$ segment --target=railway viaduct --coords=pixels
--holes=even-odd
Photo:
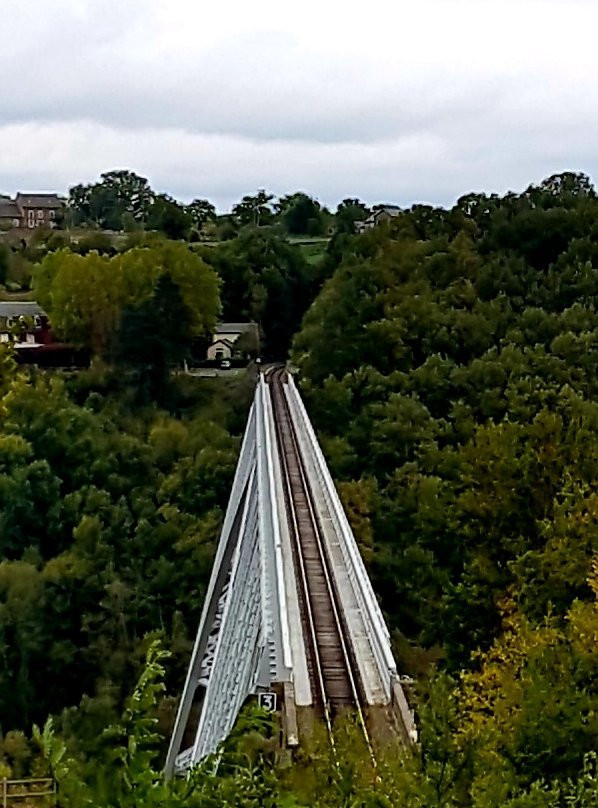
[[[208,754],[213,753],[230,732],[243,704],[252,696],[281,712],[284,743],[291,748],[300,744],[308,716],[324,722],[334,749],[334,719],[347,712],[353,714],[373,757],[377,734],[390,732],[407,744],[416,739],[415,725],[392,654],[388,632],[352,532],[305,409],[291,375],[281,368],[260,375],[249,417],[192,656],[175,723],[166,762],[166,775],[183,774]]]

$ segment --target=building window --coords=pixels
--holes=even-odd
[[[43,210],[37,210],[37,218],[39,219],[43,219],[44,217],[44,215]]]
[[[55,212],[54,210],[50,210],[49,213],[49,218],[52,220],[56,219],[55,218]]]
[[[29,209],[28,212],[28,218],[30,219],[34,218],[35,213],[33,209]]]
[[[20,225],[20,220],[18,219],[13,219],[13,227],[18,228]]]
[[[28,222],[28,227],[31,228],[31,229],[35,227],[35,222],[33,219],[29,219]]]

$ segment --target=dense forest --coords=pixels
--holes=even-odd
[[[339,225],[316,261],[254,207],[233,237],[212,245],[132,232],[122,245],[84,250],[62,240],[38,245],[30,281],[63,336],[89,348],[94,357],[90,370],[69,373],[26,371],[0,346],[0,774],[13,777],[50,772],[58,779],[64,806],[373,806],[505,808],[597,808],[598,785],[598,200],[587,176],[562,173],[518,194],[462,196],[451,210],[417,205],[359,236]],[[420,739],[415,748],[382,761],[376,777],[354,754],[348,726],[341,768],[332,767],[325,748],[306,749],[291,769],[275,765],[275,726],[260,712],[246,712],[218,760],[199,768],[190,781],[164,785],[158,770],[194,635],[251,394],[254,371],[236,380],[196,379],[168,372],[194,339],[208,332],[221,312],[232,319],[257,319],[268,354],[279,359],[290,357],[389,624],[400,671],[414,676]],[[157,337],[146,350],[127,350],[149,332]],[[96,204],[89,189],[79,206]]]

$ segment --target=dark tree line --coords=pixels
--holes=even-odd
[[[232,207],[230,213],[218,216],[214,205],[205,199],[195,199],[189,204],[183,204],[167,194],[155,192],[147,180],[131,171],[117,170],[104,173],[96,183],[73,186],[69,192],[67,222],[77,225],[88,224],[112,231],[146,229],[159,231],[169,238],[178,239],[210,237],[221,241],[233,237],[244,227],[278,226],[282,232],[290,236],[319,237],[328,235],[335,230],[353,232],[354,222],[364,218],[369,211],[363,203],[355,199],[347,199],[340,203],[334,215],[312,197],[302,191],[276,198],[261,188],[254,194],[248,194]]]

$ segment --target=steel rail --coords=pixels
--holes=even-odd
[[[332,715],[324,681],[321,659],[309,589],[304,555],[300,537],[300,530],[294,501],[287,455],[283,449],[283,440],[279,418],[275,417],[275,425],[279,448],[279,457],[283,478],[287,508],[287,515],[291,521],[292,533],[300,575],[303,598],[303,603],[306,613],[310,636],[310,648],[317,687],[324,711],[324,716],[333,753],[336,761],[337,756],[332,724]],[[269,378],[272,384],[282,384],[281,376],[285,373],[280,369],[270,370]],[[273,395],[273,408],[275,413],[279,412],[277,399]],[[280,389],[281,399],[283,394]]]
[[[313,496],[301,451],[292,414],[284,392],[285,369],[276,368],[269,373],[269,380],[276,394],[272,396],[275,414],[282,417],[288,426],[288,439],[297,467],[301,486],[304,492],[311,527],[326,588],[326,592],[333,618],[345,675],[348,681],[352,705],[356,710],[358,722],[366,743],[373,766],[377,765],[364,717],[359,689],[354,675],[346,629],[340,614],[336,589],[329,567],[329,562],[313,501]],[[283,427],[280,417],[275,417],[279,454],[284,480],[288,515],[291,523],[310,635],[317,688],[320,694],[331,746],[335,760],[338,764],[333,728],[333,700],[326,687],[326,681],[314,611],[312,590],[304,554],[303,539],[298,517],[283,433]]]

